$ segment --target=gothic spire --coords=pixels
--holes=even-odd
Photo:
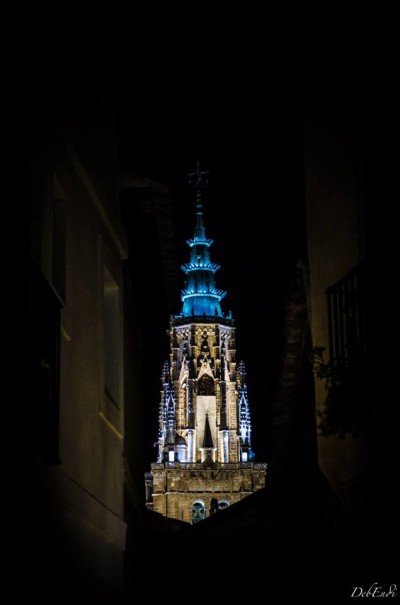
[[[239,430],[242,446],[250,447],[251,443],[251,421],[249,404],[246,381],[246,370],[244,362],[240,362],[238,366],[239,381],[238,396],[239,420]]]
[[[195,200],[196,220],[195,233],[195,237],[200,241],[206,240],[203,216],[202,191],[208,187],[208,179],[209,171],[200,171],[200,163],[198,159],[197,162],[196,171],[188,174],[188,181],[194,190],[196,195]]]
[[[209,249],[213,243],[212,239],[207,239],[205,231],[201,193],[205,188],[208,182],[207,176],[208,172],[200,170],[200,165],[197,161],[197,168],[195,172],[189,174],[189,182],[196,191],[196,200],[195,204],[196,216],[195,231],[193,239],[186,241],[191,250],[190,261],[181,267],[188,277],[185,288],[181,293],[183,305],[182,316],[223,316],[220,304],[221,300],[227,293],[216,288],[214,275],[220,267],[216,264],[211,262]]]
[[[220,382],[221,396],[221,429],[226,429],[227,425],[227,394],[226,392],[227,388],[225,377],[226,379],[226,369],[225,354],[221,354],[221,378]]]

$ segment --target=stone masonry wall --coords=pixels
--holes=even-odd
[[[208,517],[211,499],[223,500],[231,504],[235,503],[254,492],[264,487],[266,471],[252,466],[246,467],[241,465],[234,469],[211,468],[207,469],[163,468],[154,468],[155,464],[152,469],[153,481],[153,510],[170,518],[174,518],[190,523],[192,522],[192,507],[195,500],[200,500],[204,503]]]

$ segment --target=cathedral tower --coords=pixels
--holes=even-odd
[[[266,464],[254,464],[251,446],[251,424],[244,362],[236,363],[234,322],[230,314],[224,315],[220,303],[226,293],[216,287],[215,275],[220,267],[211,261],[210,252],[213,240],[207,238],[204,224],[201,191],[206,183],[206,173],[200,171],[198,162],[196,172],[189,175],[196,191],[196,219],[194,237],[187,241],[190,251],[190,260],[181,268],[188,277],[181,293],[182,305],[181,313],[172,318],[169,331],[170,357],[163,367],[159,422],[158,457],[146,479],[149,508],[166,516],[194,523],[263,487],[265,483]]]

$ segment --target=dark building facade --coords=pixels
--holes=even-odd
[[[117,602],[123,593],[126,534],[126,500],[134,516],[140,516],[142,497],[142,480],[138,485],[135,476],[141,459],[140,440],[131,437],[141,433],[136,319],[129,298],[130,284],[126,265],[128,253],[127,238],[119,216],[119,180],[116,129],[112,104],[102,97],[86,106],[84,102],[42,117],[36,128],[30,121],[22,132],[16,161],[20,191],[17,208],[12,209],[10,224],[16,235],[11,261],[10,345],[12,354],[11,373],[18,402],[21,445],[17,461],[23,464],[26,476],[16,489],[18,526],[21,530],[21,573],[27,578],[32,594],[56,598],[62,585],[65,595],[90,595],[95,602]],[[126,419],[133,428],[126,437]]]
[[[304,99],[304,142],[308,260],[309,264],[308,299],[315,367],[315,390],[318,431],[318,456],[320,466],[342,503],[348,527],[359,536],[372,524],[377,535],[393,527],[396,498],[388,486],[388,493],[378,495],[376,488],[377,482],[391,483],[396,438],[393,434],[394,412],[384,352],[387,348],[391,321],[382,294],[387,269],[393,261],[392,243],[385,217],[392,193],[387,124],[390,112],[383,118],[381,101],[372,107],[372,100],[362,97],[360,90],[344,104],[322,96]]]

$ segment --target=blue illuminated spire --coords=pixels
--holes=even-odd
[[[220,266],[211,262],[209,249],[214,241],[206,237],[203,216],[203,207],[201,197],[201,191],[207,184],[207,178],[208,172],[201,172],[198,161],[196,172],[189,174],[189,180],[196,192],[196,220],[194,238],[186,241],[191,250],[190,261],[181,267],[188,277],[185,288],[181,293],[181,298],[183,303],[182,316],[200,316],[223,317],[220,301],[227,293],[216,288],[214,275]]]

